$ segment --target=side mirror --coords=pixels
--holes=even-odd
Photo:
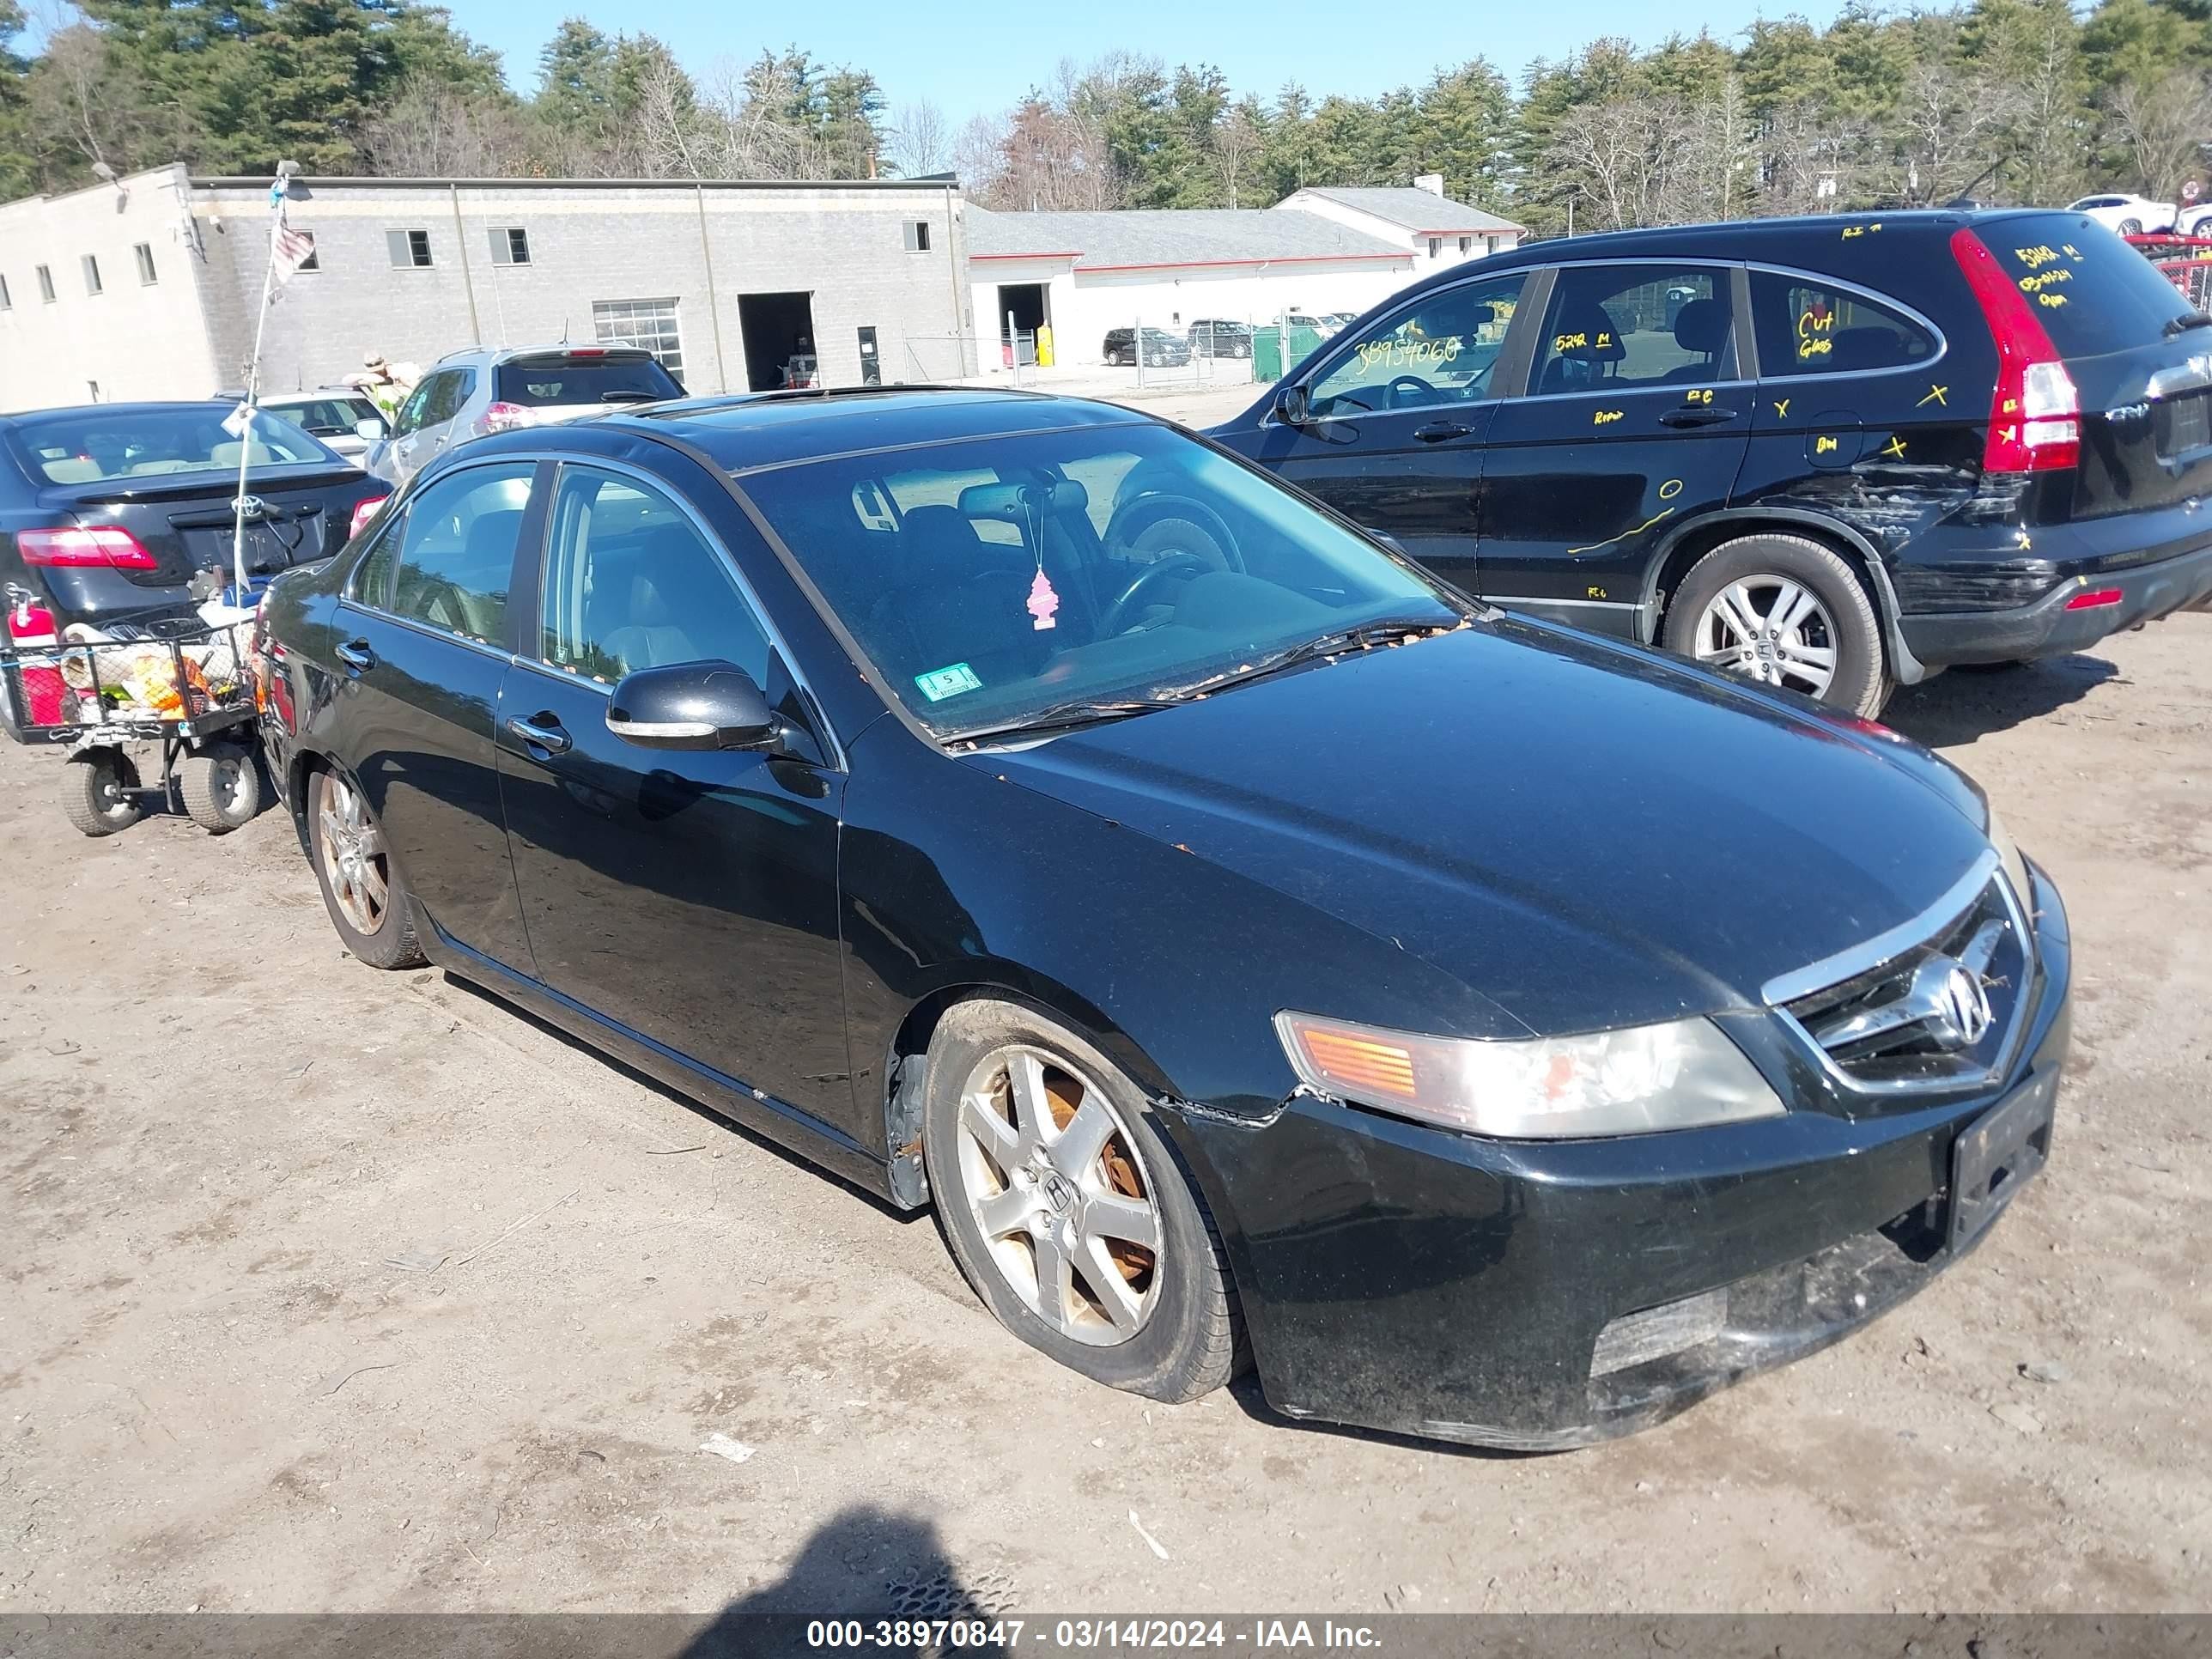
[[[726,661],[708,660],[638,670],[624,677],[613,689],[605,718],[607,731],[625,741],[644,748],[678,750],[755,750],[774,747],[781,734],[781,725],[759,688],[744,671]]]
[[[353,429],[356,435],[365,441],[373,443],[382,441],[386,435],[386,425],[380,419],[365,418],[355,423]]]
[[[1290,426],[1299,427],[1308,423],[1311,418],[1310,397],[1306,387],[1300,382],[1282,386],[1278,392],[1274,407],[1278,417]]]

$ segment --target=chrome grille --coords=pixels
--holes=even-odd
[[[2024,917],[2004,876],[1990,872],[1966,902],[1927,935],[1823,986],[1795,996],[1780,1006],[1848,1087],[1866,1091],[1899,1092],[1977,1085],[2000,1074],[2011,1056],[2022,1016],[2029,1006],[2036,966]]]

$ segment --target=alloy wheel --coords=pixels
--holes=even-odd
[[[351,926],[363,935],[374,935],[382,925],[389,902],[389,867],[382,838],[358,790],[343,778],[330,773],[325,777],[319,826],[324,872],[340,908]]]
[[[1768,684],[1790,688],[1818,699],[1825,695],[1836,677],[1838,634],[1827,608],[1811,589],[1790,577],[1756,574],[1729,583],[1708,604],[1698,622],[1694,653],[1700,661]]]
[[[1090,1346],[1109,1346],[1130,1340],[1144,1328],[1158,1301],[1164,1231],[1151,1173],[1103,1089],[1066,1061],[1040,1048],[1011,1044],[991,1052],[973,1069],[960,1095],[957,1162],[964,1201],[995,1269],[1030,1310],[1065,1337]]]

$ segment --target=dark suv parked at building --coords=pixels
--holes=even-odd
[[[1244,322],[1224,319],[1199,319],[1188,326],[1188,341],[1191,351],[1197,356],[1221,358],[1249,358],[1252,355],[1252,329]]]
[[[1191,349],[1185,341],[1158,328],[1144,327],[1142,351],[1144,366],[1182,367],[1191,361]],[[1103,338],[1103,355],[1107,365],[1133,365],[1138,362],[1137,330],[1131,328],[1120,328],[1109,331]]]
[[[1377,531],[1459,585],[1512,608],[1666,647],[1869,714],[1892,690],[1943,667],[2062,654],[2212,596],[2212,338],[2204,317],[2114,234],[2077,213],[2014,211],[1865,215],[1632,232],[1538,245],[1418,283],[1335,337],[1216,436]]]

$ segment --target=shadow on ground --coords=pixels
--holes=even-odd
[[[2078,653],[1989,670],[1953,669],[1920,684],[1899,690],[1880,716],[1884,723],[1936,749],[1970,745],[1984,736],[2035,720],[2081,700],[2120,675],[2115,665],[2102,657]]]
[[[812,1534],[779,1580],[729,1604],[674,1659],[755,1659],[756,1656],[818,1654],[824,1644],[807,1626],[818,1620],[858,1620],[872,1633],[880,1620],[988,1621],[1010,1608],[1015,1591],[1011,1579],[993,1570],[966,1578],[947,1559],[932,1522],[863,1505],[841,1511]],[[963,1652],[989,1654],[1001,1650],[987,1644],[957,1643]],[[933,1651],[926,1642],[896,1644],[899,1651]]]

